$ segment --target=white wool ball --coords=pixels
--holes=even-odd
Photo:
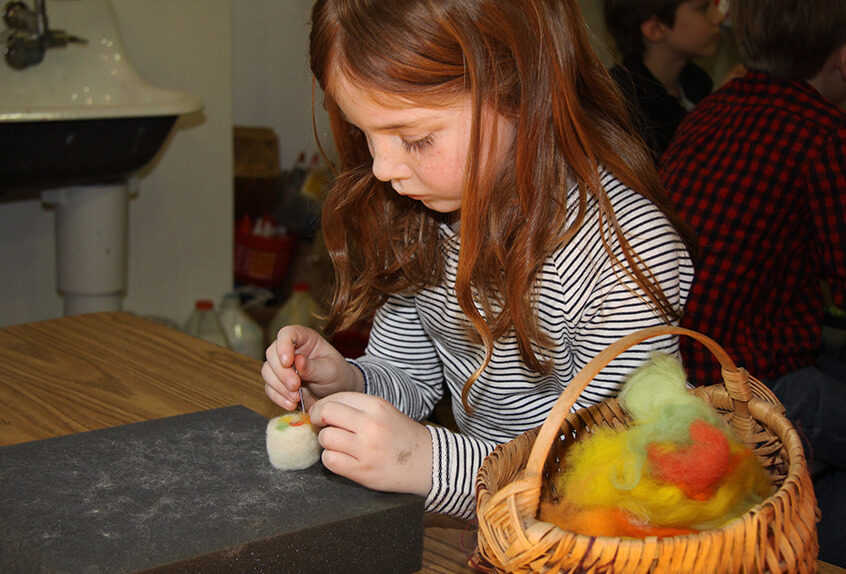
[[[320,458],[321,448],[318,442],[316,433],[307,415],[300,412],[288,412],[272,419],[268,422],[266,433],[266,441],[269,458],[271,463],[275,468],[283,470],[298,470],[310,467]]]

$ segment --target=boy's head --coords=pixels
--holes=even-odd
[[[744,65],[750,69],[763,71],[778,79],[807,80],[817,75],[834,52],[846,45],[846,0],[731,0],[730,11],[735,35]]]
[[[715,51],[719,37],[719,25],[725,17],[718,11],[714,0],[604,0],[604,16],[606,27],[622,56],[638,60],[642,60],[649,45],[663,43],[671,50],[689,58],[709,56]]]
[[[618,49],[622,55],[638,59],[642,58],[645,48],[645,42],[642,31],[643,24],[653,18],[669,27],[674,27],[676,11],[679,5],[690,0],[604,0],[603,11],[606,28],[615,41]]]

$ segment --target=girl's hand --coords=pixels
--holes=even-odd
[[[269,398],[283,409],[294,410],[300,405],[299,389],[302,386],[306,410],[318,399],[340,391],[362,391],[364,386],[363,377],[358,369],[347,362],[341,354],[317,332],[307,327],[295,325],[281,328],[276,339],[266,350],[266,361],[261,370],[265,383],[265,390]]]
[[[332,395],[317,402],[309,412],[312,424],[321,428],[317,439],[323,448],[322,459],[324,466],[333,472],[375,490],[408,493],[426,496],[431,489],[432,451],[430,434],[423,425],[406,416],[384,399],[363,394],[346,392]]]

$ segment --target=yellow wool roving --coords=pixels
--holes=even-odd
[[[557,478],[558,502],[542,502],[540,518],[568,530],[594,536],[618,536],[635,537],[680,535],[715,528],[740,515],[769,496],[772,490],[767,474],[753,453],[735,439],[731,430],[709,403],[687,391],[684,369],[676,358],[665,353],[654,353],[649,361],[630,375],[619,396],[620,403],[634,422],[625,430],[600,429],[568,450],[564,472]]]

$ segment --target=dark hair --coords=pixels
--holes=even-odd
[[[642,24],[654,16],[660,21],[670,27],[674,26],[676,13],[678,6],[687,0],[604,0],[603,9],[604,20],[607,30],[613,39],[621,55],[637,59],[642,58],[645,48],[641,27]]]
[[[744,65],[750,69],[764,71],[775,78],[802,81],[816,76],[834,51],[846,44],[846,0],[732,0],[730,6],[731,21]]]
[[[536,351],[550,342],[538,325],[531,286],[546,258],[572,238],[582,224],[589,197],[598,203],[601,217],[589,223],[602,226],[606,250],[612,240],[622,244],[624,258],[613,263],[637,282],[660,315],[669,320],[680,315],[637,253],[631,249],[600,181],[600,169],[606,168],[631,188],[653,200],[681,230],[687,230],[669,206],[649,153],[634,135],[626,108],[605,68],[593,50],[576,0],[318,0],[312,12],[311,69],[323,89],[342,170],[324,202],[323,234],[335,268],[335,291],[326,332],[342,329],[373,312],[390,294],[411,293],[441,280],[442,250],[438,226],[448,217],[394,192],[389,184],[375,179],[365,136],[346,120],[333,99],[333,87],[339,76],[355,85],[426,107],[469,96],[473,106],[470,153],[461,206],[460,247],[455,293],[468,322],[468,332],[485,345],[488,357],[465,386],[465,392],[491,358],[494,341],[513,331],[527,366],[541,372],[550,369]],[[483,173],[478,164],[486,149],[497,149],[496,134],[482,133],[482,115],[488,109],[515,120],[516,132],[506,159],[507,167],[496,174]],[[568,191],[574,181],[579,184],[580,196],[576,214],[567,210]]]

